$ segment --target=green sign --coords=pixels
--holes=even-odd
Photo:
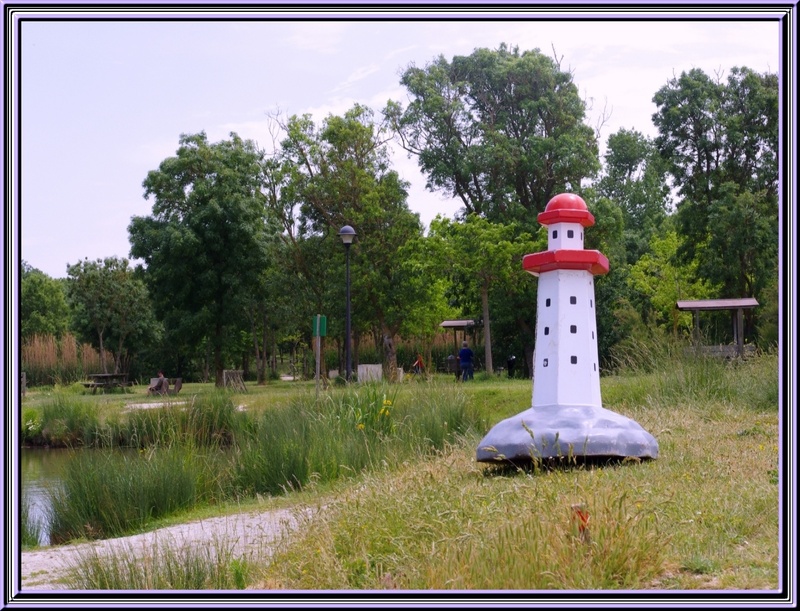
[[[325,337],[327,333],[327,321],[326,316],[322,315],[317,315],[313,317],[312,322],[313,327],[312,334],[313,337]]]

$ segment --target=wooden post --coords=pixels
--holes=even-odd
[[[743,308],[738,308],[736,312],[736,326],[737,348],[737,355],[742,359],[744,355],[743,324]]]

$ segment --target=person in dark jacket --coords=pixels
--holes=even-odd
[[[164,376],[163,371],[159,371],[157,380],[154,384],[148,387],[148,394],[166,394],[169,389],[169,384],[168,380]]]
[[[463,382],[473,378],[474,369],[473,368],[473,352],[469,347],[467,341],[463,341],[462,346],[459,352],[459,358],[462,376],[461,377]]]

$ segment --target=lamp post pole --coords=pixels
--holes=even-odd
[[[351,308],[350,285],[350,270],[349,255],[350,247],[356,237],[356,233],[351,226],[347,225],[341,228],[338,235],[344,243],[346,255],[346,308],[345,331],[345,351],[346,373],[345,378],[348,383],[351,381],[352,368],[351,351]]]

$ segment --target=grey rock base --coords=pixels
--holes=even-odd
[[[530,408],[495,425],[478,445],[476,461],[498,463],[506,461],[515,462],[562,457],[621,457],[658,458],[658,444],[654,437],[633,420],[601,407],[589,406],[554,406],[542,408]]]

